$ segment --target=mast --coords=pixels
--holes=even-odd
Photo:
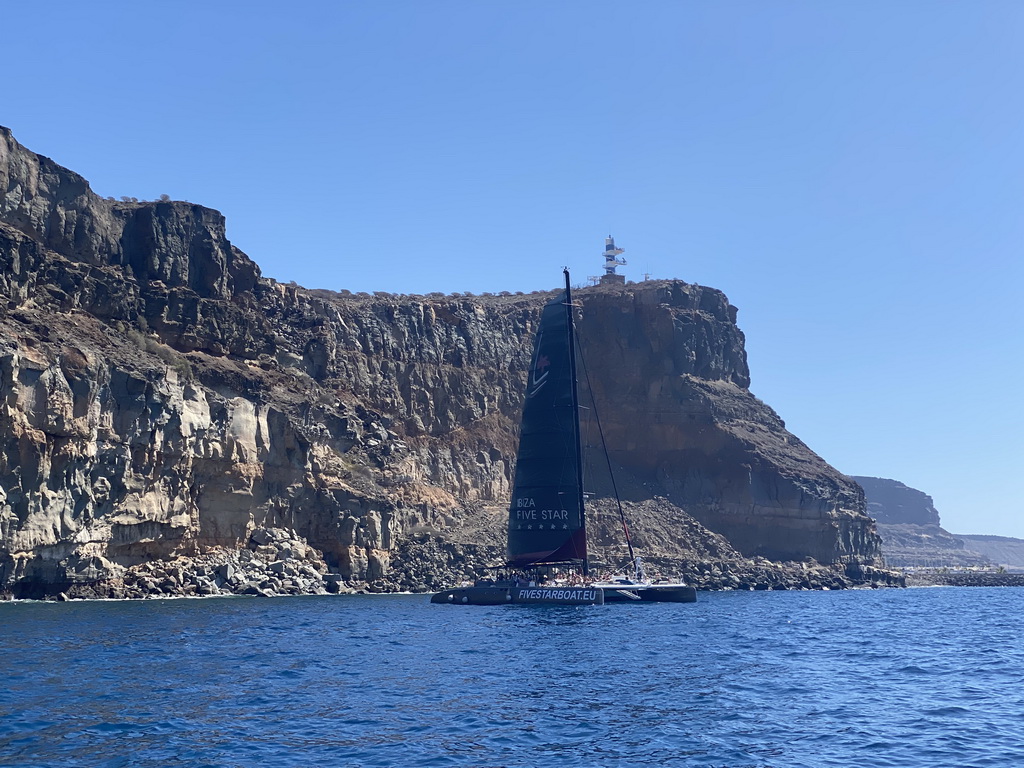
[[[569,364],[571,383],[571,400],[576,449],[575,453],[577,482],[579,498],[580,524],[583,538],[586,542],[586,519],[584,502],[582,445],[580,429],[575,343],[573,308],[569,271],[567,267],[563,269],[565,279],[566,313],[569,354]],[[589,557],[585,554],[583,559],[582,568],[583,576],[589,576]]]

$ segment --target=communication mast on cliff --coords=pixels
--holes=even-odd
[[[617,248],[611,235],[605,239],[605,250],[603,254],[605,261],[604,269],[605,273],[600,279],[600,284],[625,284],[625,276],[616,273],[616,267],[627,263],[625,259],[618,258],[619,254],[623,253],[625,249]]]

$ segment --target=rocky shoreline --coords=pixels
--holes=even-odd
[[[370,582],[349,579],[329,569],[321,553],[292,531],[278,528],[257,528],[245,549],[216,548],[200,554],[166,561],[152,561],[125,568],[119,577],[61,584],[36,584],[33,589],[0,593],[0,600],[24,599],[63,600],[92,599],[147,599],[180,597],[322,595],[335,594],[430,593],[485,573],[489,564],[501,561],[497,547],[458,543],[431,536],[411,538],[399,543],[394,556],[401,566],[390,575]],[[668,558],[651,558],[647,565],[653,574],[680,579],[702,591],[837,590],[855,588],[901,587],[906,585],[891,571],[861,566],[822,565],[810,560],[802,562],[773,562],[761,557],[750,560],[690,561]],[[96,563],[98,574],[110,569],[110,563]]]
[[[162,561],[151,561],[121,569],[118,577],[60,584],[35,583],[24,587],[20,593],[7,593],[6,598],[65,599],[140,599],[160,597],[188,597],[234,595],[266,596],[312,594],[337,594],[356,591],[346,584],[343,576],[330,572],[320,551],[309,546],[305,540],[291,532],[277,528],[262,528],[254,531],[245,549],[216,548],[201,554]],[[95,563],[98,573],[119,570],[108,563]]]
[[[949,586],[972,587],[1024,587],[1024,573],[1016,573],[992,571],[977,571],[941,569],[917,571],[908,572],[906,576],[907,586]]]

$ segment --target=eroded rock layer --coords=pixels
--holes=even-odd
[[[531,335],[547,294],[485,297],[361,295],[301,289],[262,278],[256,265],[228,241],[219,212],[181,202],[117,202],[96,196],[81,177],[20,146],[5,128],[0,131],[0,593],[41,594],[65,591],[133,595],[165,590],[344,591],[340,585],[428,590],[499,559]],[[637,545],[649,557],[708,586],[754,583],[833,584],[887,579],[860,489],[789,434],[776,414],[752,395],[736,309],[716,290],[675,280],[580,290],[580,333],[594,393],[636,528]],[[223,579],[242,552],[258,552],[260,530],[299,544],[281,550],[303,555],[287,568],[248,554],[252,579]],[[599,513],[608,484],[595,475],[595,550],[610,563],[622,555],[616,516]],[[772,569],[749,560],[755,556],[794,561],[813,559],[808,581],[806,564],[771,583]]]
[[[902,568],[970,568],[985,567],[990,564],[986,556],[966,545],[963,539],[950,533],[941,527],[939,514],[930,495],[892,479],[858,476],[852,476],[864,489],[869,514],[876,520],[886,561],[890,566]]]

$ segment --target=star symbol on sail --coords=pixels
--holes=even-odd
[[[570,527],[566,524],[563,524],[563,529],[566,530]]]

